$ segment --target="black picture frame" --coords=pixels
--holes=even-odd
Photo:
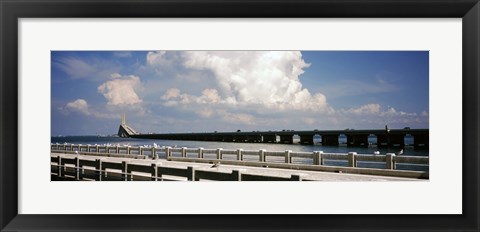
[[[177,231],[301,231],[305,230],[318,231],[479,231],[479,155],[478,150],[479,114],[478,110],[479,98],[479,81],[480,5],[477,0],[365,0],[261,0],[257,1],[245,0],[145,0],[141,1],[129,0],[112,1],[74,0],[16,0],[0,0],[1,33],[0,84],[1,91],[0,142],[0,209],[0,231]],[[18,214],[18,73],[18,18],[62,18],[125,18],[164,17],[206,17],[221,18],[225,17],[284,18],[300,17],[305,18],[330,17],[407,18],[462,18],[463,80],[462,78],[463,135],[462,205],[464,214],[458,215],[30,215]]]

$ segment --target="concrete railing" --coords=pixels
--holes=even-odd
[[[121,146],[93,145],[85,144],[87,145],[77,144],[51,144],[51,151],[65,151],[91,153],[117,154],[136,155],[147,155],[152,156],[153,154],[157,154],[157,152],[165,152],[165,148],[145,147]]]
[[[86,157],[77,156],[79,157],[69,158],[60,155],[51,157],[51,180],[56,181],[56,180],[99,181],[160,181],[183,180],[195,181],[204,180],[229,181],[300,181],[305,180],[301,174],[297,175],[293,174],[290,178],[274,176],[258,175],[242,173],[243,170],[233,170],[230,172],[224,172],[201,170],[197,170],[192,165],[186,168],[178,168],[159,166],[153,162],[150,166],[146,165],[128,163],[127,161],[117,162],[109,160],[107,161],[99,159],[89,159]]]
[[[288,164],[293,164],[295,159],[300,159],[302,164],[308,164],[325,166],[328,161],[343,161],[348,163],[347,167],[358,167],[358,162],[364,162],[384,164],[386,169],[393,170],[397,169],[397,164],[420,165],[429,165],[429,157],[417,156],[398,156],[393,153],[388,153],[384,155],[356,154],[356,152],[342,153],[325,153],[321,151],[305,152],[294,152],[290,150],[282,151],[252,150],[245,150],[241,149],[231,150],[219,148],[215,149],[194,148],[180,147],[182,148],[162,147],[141,147],[119,146],[84,145],[74,144],[51,144],[51,151],[61,151],[67,153],[78,153],[86,155],[95,155],[119,157],[124,157],[145,159],[147,156],[153,159],[158,159],[160,153],[167,160],[183,161],[181,158],[193,158],[202,159],[211,162],[222,162],[225,160],[250,161],[255,160],[259,162],[276,163],[281,162]]]

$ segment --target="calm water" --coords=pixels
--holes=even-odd
[[[311,145],[289,144],[265,143],[242,143],[220,142],[189,141],[167,140],[136,139],[132,138],[106,137],[88,136],[69,136],[65,137],[51,137],[51,142],[54,143],[92,144],[92,145],[97,144],[101,145],[106,144],[115,144],[136,146],[151,145],[155,143],[160,146],[171,146],[195,148],[202,147],[208,149],[214,149],[218,148],[229,149],[234,149],[255,150],[265,149],[269,151],[278,151],[291,150],[301,152],[322,151],[326,153],[341,153],[356,152],[359,154],[373,154],[374,151],[380,151],[381,154],[392,153],[398,152],[399,148],[379,148],[372,146],[366,148],[356,147],[352,148],[345,145],[335,146],[322,146],[319,144]],[[428,150],[415,150],[411,147],[407,146],[404,150],[404,155],[415,156],[429,156]],[[413,139],[406,138],[406,144],[413,144]],[[346,138],[339,137],[340,143],[346,143]],[[369,143],[373,143],[377,142],[373,138],[369,138]]]

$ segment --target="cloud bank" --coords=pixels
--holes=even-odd
[[[212,73],[218,88],[205,88],[201,95],[181,94],[179,89],[175,87],[166,91],[162,98],[165,105],[171,106],[184,104],[208,104],[215,103],[220,105],[239,106],[245,107],[251,110],[255,108],[262,110],[266,109],[275,111],[296,110],[326,113],[333,110],[328,104],[326,97],[322,93],[311,94],[308,89],[304,88],[300,80],[300,76],[310,65],[303,60],[301,52],[295,51],[187,51],[171,57],[181,57],[180,61],[186,69],[200,70]],[[168,64],[166,51],[147,53],[147,63],[155,68]]]

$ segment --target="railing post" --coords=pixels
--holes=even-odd
[[[191,166],[187,167],[187,179],[190,181],[194,181],[196,180],[195,175],[195,168],[193,167],[189,167]]]
[[[232,170],[232,181],[241,181],[241,174],[242,176],[241,172],[243,171],[239,170]]]
[[[220,160],[223,158],[223,152],[222,154],[223,149],[222,148],[218,148],[216,152],[216,157],[219,161]]]
[[[80,171],[79,162],[79,158],[77,157],[74,158],[75,162],[75,166],[76,174],[75,176],[76,180],[80,180]]]
[[[203,159],[204,157],[204,148],[202,147],[201,146],[198,150],[198,158],[199,158]]]
[[[265,162],[265,151],[267,150],[263,149],[260,149],[259,152],[259,161],[261,162]]]
[[[117,145],[115,146],[116,150],[116,154],[119,154],[119,146]]]
[[[293,151],[289,150],[286,150],[285,153],[285,163],[291,163],[291,152]]]
[[[59,178],[63,176],[63,166],[61,162],[62,158],[61,156],[58,156],[58,176]]]
[[[171,147],[166,147],[165,150],[166,160],[168,160],[170,158],[171,154]]]
[[[181,150],[181,157],[185,158],[186,156],[186,150],[187,148],[186,147],[182,147]]]
[[[130,154],[131,151],[130,146],[127,146],[127,154]]]
[[[124,181],[128,181],[130,179],[129,177],[130,175],[129,174],[131,173],[127,173],[128,170],[128,166],[126,161],[122,161],[122,178]]]
[[[97,153],[99,153],[99,145],[97,145],[95,146],[96,152]]]
[[[156,148],[154,147],[153,146],[151,151],[152,157],[152,159],[156,160],[159,159],[159,158],[156,152]]]
[[[321,153],[323,152],[319,151],[314,151],[313,154],[313,164],[316,165],[320,165],[321,163]]]
[[[79,167],[78,171],[79,169],[78,177],[79,175],[79,180],[83,180],[84,172],[83,165],[80,165],[80,161],[79,163]]]
[[[320,165],[325,165],[325,162],[324,155],[323,151],[320,151]]]
[[[95,180],[98,181],[102,181],[103,172],[102,169],[102,161],[100,159],[96,159],[95,162],[96,175]]]
[[[351,167],[355,167],[357,166],[356,155],[358,153],[354,152],[349,152],[348,155],[348,166]]]
[[[303,177],[302,179],[302,175],[296,174],[292,174],[290,180],[293,181],[302,181]]]
[[[151,166],[151,180],[153,181],[157,181],[158,175],[157,177],[158,168],[157,170],[157,165],[156,163],[152,163]]]
[[[387,153],[386,156],[386,168],[392,170],[396,169],[396,165],[394,160],[395,158],[395,153]]]
[[[90,152],[90,145],[86,145],[86,148],[87,152]]]
[[[243,149],[237,149],[236,153],[237,157],[237,160],[243,160],[243,156],[242,152],[243,154]]]
[[[159,166],[161,167],[157,167],[157,178],[159,178],[159,181],[164,181],[163,177],[162,170],[163,169],[161,165]]]

